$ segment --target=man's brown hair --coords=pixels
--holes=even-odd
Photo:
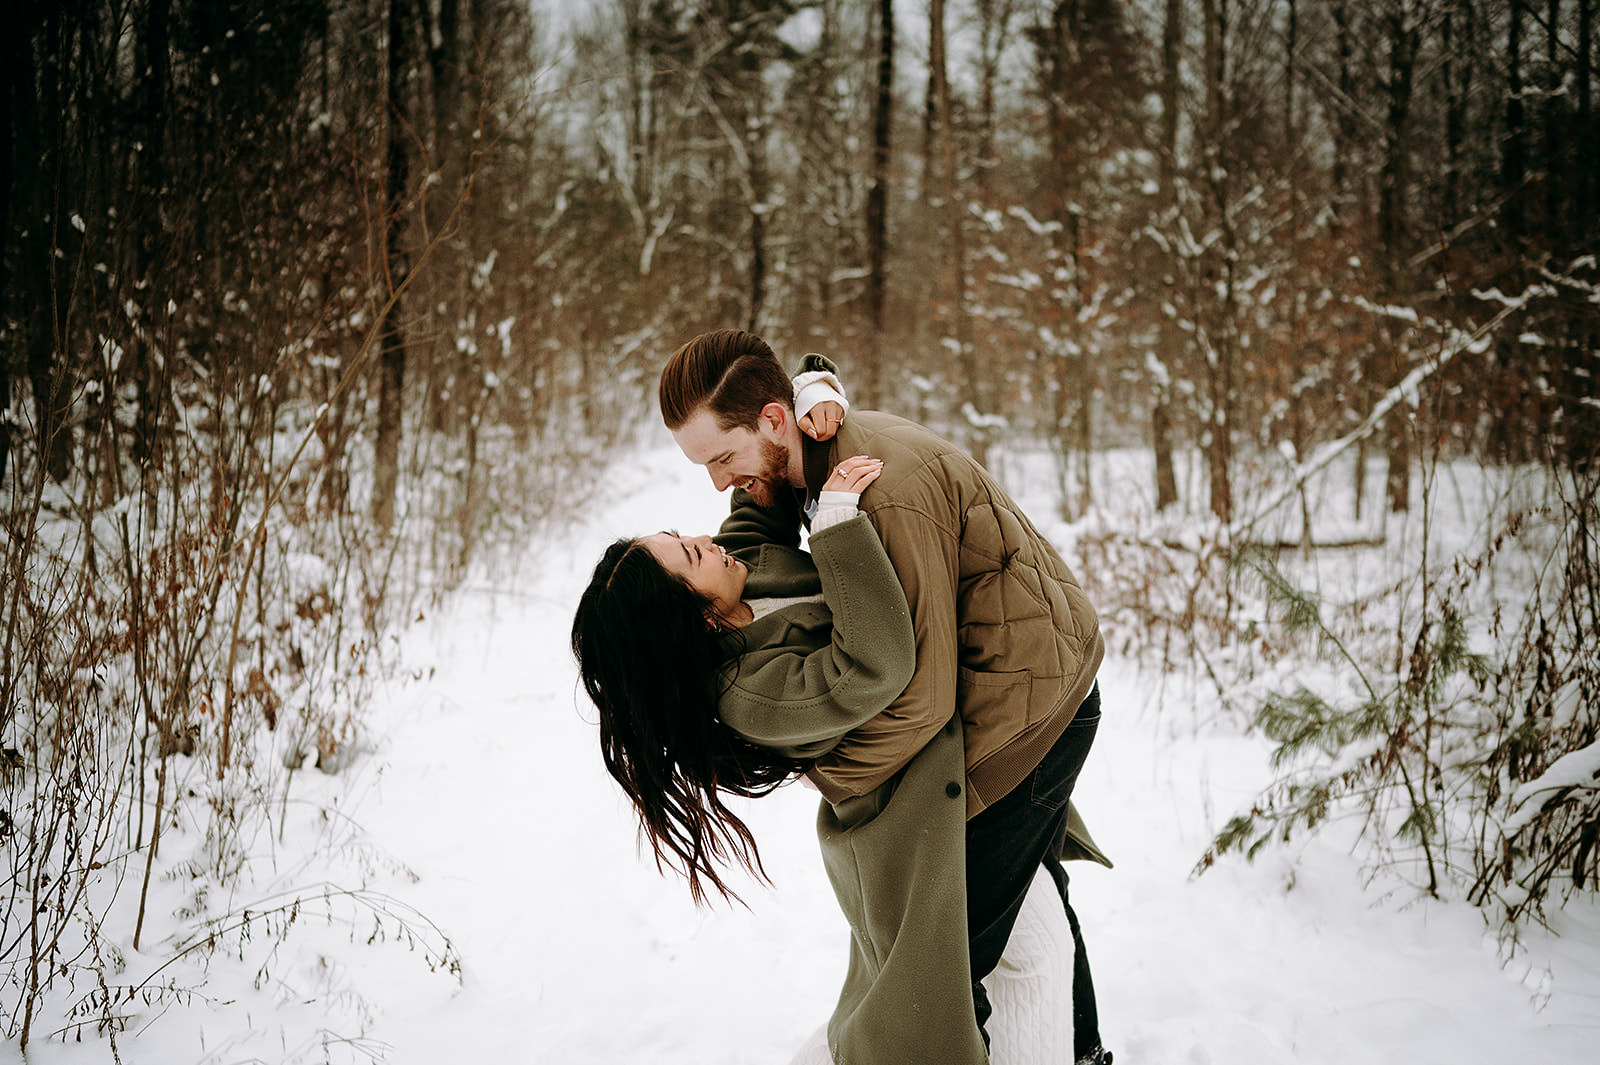
[[[728,329],[700,334],[675,351],[662,371],[659,387],[659,406],[668,430],[677,430],[704,404],[722,431],[738,428],[755,429],[762,409],[768,402],[779,402],[793,411],[793,385],[770,347],[761,338],[744,331]]]

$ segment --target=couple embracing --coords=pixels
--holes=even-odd
[[[875,411],[846,412],[831,362],[808,354],[800,382],[827,398],[812,410],[765,341],[747,332],[725,330],[701,335],[675,351],[660,377],[660,411],[685,457],[706,468],[718,490],[734,489],[730,515],[713,537],[661,533],[614,543],[602,558],[576,612],[572,643],[586,691],[598,707],[604,763],[631,800],[658,858],[683,871],[697,899],[728,891],[720,870],[729,861],[760,872],[755,839],[722,795],[763,795],[797,774],[821,791],[818,831],[826,871],[852,932],[848,975],[826,1032],[827,1052],[838,1065],[984,1065],[998,1019],[990,988],[1037,874],[1047,873],[1071,933],[1071,1047],[1010,1038],[1005,1045],[1037,1048],[995,1065],[1111,1063],[1101,1044],[1092,982],[1061,859],[1086,858],[1105,863],[1069,802],[1101,717],[1096,675],[1104,649],[1094,611],[1067,565],[1000,486],[967,454],[917,424]],[[1028,1025],[1063,1031],[1066,1019],[1004,1012]]]

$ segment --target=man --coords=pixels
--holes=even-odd
[[[798,527],[814,510],[826,475],[839,458],[861,454],[884,460],[883,472],[860,503],[882,540],[912,609],[918,663],[911,683],[890,708],[846,736],[807,772],[841,822],[824,825],[824,840],[838,839],[895,802],[894,788],[952,727],[958,731],[965,780],[946,784],[950,798],[965,797],[964,881],[973,1014],[986,1047],[989,1006],[981,981],[997,964],[1036,870],[1048,869],[1060,892],[1075,936],[1074,1057],[1081,1065],[1110,1065],[1100,1042],[1092,982],[1058,857],[1069,842],[1081,844],[1075,855],[1102,859],[1077,824],[1069,827],[1071,791],[1099,724],[1099,693],[1095,682],[1104,647],[1094,611],[1065,563],[999,485],[970,456],[919,425],[877,411],[852,412],[828,443],[806,439],[794,415],[791,382],[768,345],[750,333],[725,330],[696,337],[673,354],[661,376],[660,401],[663,418],[685,456],[706,468],[718,490],[735,489],[731,512],[717,539],[731,549],[798,540]],[[910,1023],[896,1027],[879,1012],[867,1021],[836,1016],[830,1031],[836,1061],[848,1059],[847,1036],[861,1061],[916,1060],[895,1048],[918,1035]],[[878,929],[853,921],[852,985],[892,972]],[[842,906],[855,887],[830,863]],[[906,931],[909,919],[898,908],[894,931]]]

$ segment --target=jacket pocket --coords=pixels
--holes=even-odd
[[[963,721],[969,731],[975,729],[995,735],[1012,735],[1030,723],[1033,677],[1029,670],[986,672],[957,667],[957,699]]]
[[[837,803],[829,803],[835,824],[835,830],[841,832],[854,832],[872,823],[886,808],[898,788],[901,772],[864,795],[850,797]]]

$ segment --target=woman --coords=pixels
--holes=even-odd
[[[870,523],[855,513],[858,496],[881,472],[880,461],[857,455],[840,463],[830,477],[810,535],[811,557],[798,549],[770,543],[734,559],[706,537],[685,538],[669,533],[617,541],[605,552],[577,609],[571,640],[585,689],[600,711],[601,745],[606,766],[633,803],[659,864],[679,868],[699,902],[709,888],[732,897],[719,866],[731,861],[764,876],[752,833],[722,800],[722,792],[755,797],[768,793],[856,725],[878,714],[903,690],[915,667],[915,647],[905,596]]]

